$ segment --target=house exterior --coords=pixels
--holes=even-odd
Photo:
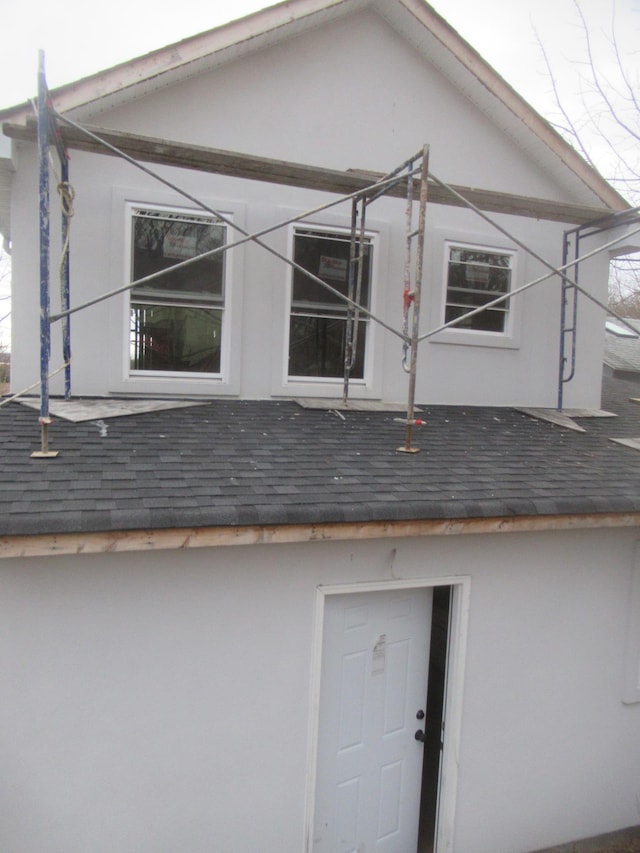
[[[292,0],[51,93],[58,113],[145,151],[164,183],[117,157],[70,145],[74,207],[70,253],[72,305],[120,291],[72,316],[73,394],[90,400],[52,410],[54,459],[36,459],[37,415],[16,401],[0,408],[0,650],[0,725],[5,787],[0,803],[0,848],[18,851],[303,851],[523,853],[639,823],[640,709],[640,444],[632,383],[613,377],[601,388],[604,313],[591,299],[579,299],[574,376],[563,391],[577,430],[533,418],[520,409],[553,408],[557,398],[560,292],[556,281],[542,282],[421,343],[415,393],[426,428],[414,437],[420,453],[398,453],[405,429],[397,410],[409,393],[397,328],[402,316],[406,202],[388,195],[370,205],[361,242],[361,305],[348,405],[340,406],[346,310],[335,292],[346,288],[351,207],[316,209],[337,194],[287,183],[291,174],[376,181],[428,143],[430,171],[448,184],[474,189],[501,231],[475,211],[444,201],[433,182],[427,208],[422,327],[426,331],[537,279],[562,262],[565,230],[628,208],[625,202],[551,130],[428,5],[418,0]],[[17,107],[2,116],[12,152],[2,162],[3,235],[10,235],[13,263],[12,390],[28,387],[38,376],[38,167],[26,108]],[[623,226],[582,239],[584,253],[612,244],[580,263],[580,286],[604,302],[609,254],[634,247],[633,227]],[[252,239],[150,281],[145,277],[236,241],[236,225],[296,264],[293,268]],[[213,148],[228,152],[237,172],[205,171]],[[257,166],[274,170],[270,183],[247,176]],[[300,267],[332,285],[332,292],[300,273]],[[51,368],[64,358],[54,334]]]
[[[478,303],[483,294],[511,292],[549,271],[531,252],[556,267],[562,263],[563,234],[578,214],[591,219],[628,206],[423,2],[350,2],[287,3],[66,88],[54,98],[58,110],[76,121],[121,132],[325,168],[386,174],[428,143],[431,172],[445,182],[519,198],[526,215],[497,214],[499,225],[531,251],[525,250],[471,210],[436,203],[428,205],[421,330],[426,333]],[[180,281],[136,288],[73,317],[73,392],[78,394],[227,395],[249,399],[341,395],[342,361],[339,346],[345,308],[260,247],[249,242],[209,261],[211,291],[185,291]],[[101,296],[152,270],[160,233],[178,219],[165,263],[300,216],[328,199],[327,194],[193,170],[157,167],[162,175],[225,217],[225,223],[121,159],[71,149],[70,178],[75,194],[70,251],[72,305]],[[556,405],[561,300],[556,277],[458,327],[450,328],[421,344],[416,396],[433,403]],[[38,233],[36,147],[14,137],[11,224],[15,273],[14,389],[30,386],[39,375],[37,292],[38,258],[31,248]],[[362,300],[373,314],[397,330],[401,326],[406,234],[404,201],[384,197],[367,209],[367,260]],[[408,392],[400,341],[374,321],[362,320],[350,396],[404,403]],[[321,258],[344,262],[351,207],[343,204],[270,232],[263,239],[272,249],[327,276]],[[565,388],[567,407],[597,407],[603,337],[594,345],[592,329],[601,328],[601,309],[585,299],[579,310],[576,377]],[[581,263],[580,284],[601,302],[606,301],[607,252]],[[555,203],[556,222],[533,207],[534,199]],[[53,335],[52,369],[63,362],[58,335]],[[5,114],[6,125],[24,123],[28,110]],[[615,235],[608,231],[584,245],[589,252]],[[52,393],[63,389],[60,375],[52,383]],[[340,267],[328,279],[340,286]]]

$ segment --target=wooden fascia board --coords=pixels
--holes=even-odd
[[[366,172],[334,170],[133,134],[101,128],[87,128],[93,133],[136,160],[220,174],[229,176],[345,195],[365,189],[383,175]],[[610,209],[573,204],[454,185],[453,189],[478,207],[485,211],[574,224],[580,224],[602,218],[611,213]],[[62,125],[61,133],[67,147],[87,152],[116,156],[114,152],[72,127]],[[31,120],[26,124],[4,124],[4,134],[16,140],[34,142],[36,137],[35,123]],[[430,182],[429,203],[464,207],[464,203],[443,187]],[[386,193],[393,197],[406,198],[406,190],[401,182]],[[420,188],[416,184],[416,198]]]
[[[563,139],[561,135],[520,96],[438,13],[422,0],[397,0],[411,13],[418,23],[427,28],[436,39],[493,95],[530,131],[534,134],[608,207],[614,210],[622,210],[629,207],[627,201]]]
[[[184,550],[219,547],[293,544],[316,542],[359,541],[382,539],[435,536],[470,535],[634,528],[640,527],[640,513],[612,513],[607,514],[535,516],[431,520],[295,525],[246,526],[158,529],[0,537],[0,558],[22,558],[138,552],[153,552],[161,550]]]

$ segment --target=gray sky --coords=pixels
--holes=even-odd
[[[2,14],[0,62],[0,110],[35,95],[38,49],[45,50],[48,85],[53,88],[270,5],[262,0],[153,0],[152,4],[135,0],[111,0],[107,3],[90,0],[25,0],[6,4]],[[584,45],[574,0],[431,0],[433,7],[473,45],[516,90],[547,118],[556,118],[551,87],[536,40],[536,30],[551,59],[564,100],[578,113],[581,109],[580,98]],[[578,0],[589,26],[599,67],[612,78],[616,73],[611,64],[610,33],[614,10],[620,51],[636,83],[640,74],[640,0]],[[610,166],[607,151],[600,151],[598,165],[606,177]],[[0,326],[0,341],[7,341],[6,323]],[[4,312],[0,301],[0,318]]]

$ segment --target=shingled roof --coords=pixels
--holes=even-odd
[[[101,423],[56,421],[51,441],[60,454],[56,459],[31,459],[30,452],[38,448],[37,415],[16,402],[0,409],[0,532],[3,536],[219,526],[325,524],[367,522],[640,512],[640,451],[611,442],[611,437],[639,437],[640,405],[629,400],[640,393],[640,385],[625,380],[608,379],[603,404],[619,418],[590,418],[580,422],[587,430],[580,434],[530,417],[513,409],[435,406],[424,407],[422,416],[429,424],[415,436],[422,452],[410,456],[395,451],[403,441],[403,429],[389,412],[347,412],[343,418],[329,411],[303,409],[294,402],[216,400],[193,407],[117,418]]]

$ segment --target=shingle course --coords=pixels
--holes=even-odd
[[[640,396],[640,385],[614,378],[605,383],[603,407],[620,415],[615,419],[583,419],[586,434],[571,432],[509,409],[438,406],[420,406],[428,426],[413,435],[420,454],[408,455],[395,452],[404,440],[404,429],[388,413],[346,412],[344,421],[327,411],[301,409],[295,403],[215,400],[206,405],[112,419],[104,438],[91,423],[54,422],[50,435],[51,444],[61,454],[53,460],[30,459],[29,452],[38,448],[37,416],[17,403],[0,409],[0,533],[5,535],[192,526],[323,523],[640,511],[640,453],[611,442],[608,437],[640,436],[640,406],[629,402],[630,396]]]

